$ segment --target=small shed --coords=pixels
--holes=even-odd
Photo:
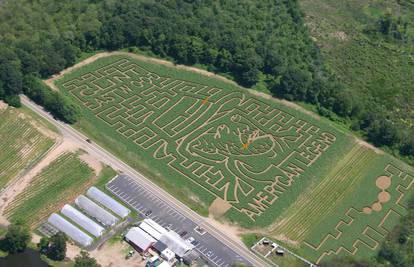
[[[152,245],[156,243],[156,240],[140,228],[138,227],[132,227],[127,233],[125,236],[125,240],[135,247],[138,251],[142,252],[146,252]]]
[[[165,260],[169,262],[171,262],[175,257],[175,253],[171,250],[168,248],[167,248],[161,252],[161,257]]]

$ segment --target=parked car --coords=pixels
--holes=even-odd
[[[194,237],[190,237],[186,240],[187,242],[192,244],[195,240],[195,238]]]
[[[145,212],[145,216],[148,216],[152,214],[152,212],[153,211],[149,210]]]
[[[187,231],[184,231],[180,233],[180,236],[183,237],[186,235],[187,235]]]

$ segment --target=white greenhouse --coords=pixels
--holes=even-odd
[[[109,227],[114,225],[118,222],[118,218],[117,218],[109,212],[104,209],[98,205],[88,198],[83,195],[80,195],[75,201],[76,205],[84,211],[85,211],[85,213],[94,218],[98,221],[104,225]]]
[[[98,237],[102,235],[104,231],[104,228],[82,213],[68,204],[67,204],[61,209],[61,213],[67,217],[80,226],[88,232],[96,237]]]
[[[70,238],[80,245],[84,247],[86,247],[90,245],[93,241],[93,239],[88,235],[82,231],[77,227],[59,215],[55,213],[54,213],[49,217],[48,222],[56,228],[67,235]]]
[[[123,218],[127,217],[130,212],[130,210],[118,202],[108,195],[97,188],[96,187],[93,187],[89,188],[86,194],[88,197],[92,199],[101,204],[113,212],[120,217]]]

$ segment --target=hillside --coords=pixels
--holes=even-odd
[[[414,1],[406,0],[375,1],[369,0],[355,1],[301,0],[300,4],[305,14],[305,20],[310,30],[312,36],[320,48],[328,68],[345,86],[345,90],[352,95],[353,103],[359,107],[352,115],[354,121],[353,125],[354,129],[364,128],[368,130],[368,136],[379,145],[388,145],[398,149],[400,142],[407,143],[399,148],[403,154],[411,154],[413,138],[411,132],[414,125],[414,7]],[[378,119],[386,122],[382,134],[388,136],[381,138],[381,134],[375,132],[375,125],[368,125],[368,120]]]

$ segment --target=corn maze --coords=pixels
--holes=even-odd
[[[110,64],[63,83],[62,87],[77,99],[96,116],[119,134],[150,154],[153,158],[164,162],[172,169],[212,194],[228,202],[238,211],[245,214],[253,221],[275,203],[283,192],[335,142],[335,135],[289,113],[273,107],[257,98],[245,94],[169,77],[164,77],[148,70],[127,58],[121,58]]]
[[[208,204],[219,198],[232,206],[225,216],[247,227],[260,227],[262,234],[282,241],[307,259],[317,262],[334,255],[371,255],[405,211],[403,197],[408,195],[412,182],[412,169],[390,156],[378,154],[332,126],[291,108],[252,94],[235,86],[194,73],[135,59],[126,55],[108,56],[68,74],[56,82],[57,86],[81,106],[84,115],[82,127],[90,129],[87,133],[100,132],[93,137],[131,164],[139,158],[128,157],[136,154],[167,181],[181,190],[188,188]],[[119,147],[126,148],[125,153],[115,149]]]
[[[366,184],[372,191],[365,195],[367,198],[361,198],[363,192],[367,189],[361,188],[356,196],[358,196],[350,206],[344,210],[343,215],[338,218],[333,219],[334,224],[331,231],[325,235],[320,234],[304,242],[306,253],[313,257],[318,264],[326,257],[337,255],[345,256],[350,255],[360,256],[369,254],[378,249],[380,245],[395,224],[406,212],[406,207],[407,195],[412,188],[414,180],[414,174],[406,172],[401,168],[394,164],[390,163],[385,166],[383,173],[373,179]]]

